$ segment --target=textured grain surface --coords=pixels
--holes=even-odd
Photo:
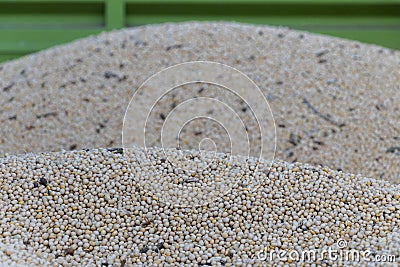
[[[364,175],[399,182],[400,94],[400,53],[379,47],[339,39],[280,28],[224,23],[184,23],[140,27],[107,33],[81,40],[0,65],[0,153],[13,153],[66,150],[101,147],[118,147],[121,143],[122,118],[130,98],[143,81],[156,72],[174,64],[195,60],[209,60],[228,64],[247,74],[263,90],[269,101],[277,124],[277,157],[290,161],[309,162]],[[165,97],[163,112],[168,115],[168,105],[188,95],[179,92]],[[196,147],[198,138],[193,137],[196,126],[188,128],[186,135],[187,148]],[[162,119],[155,115],[151,125],[159,125]],[[194,91],[198,95],[208,95],[207,90],[201,93]],[[161,130],[155,126],[150,130],[156,132]],[[159,140],[154,140],[153,145],[159,145]],[[242,108],[238,102],[235,108]]]
[[[297,266],[305,261],[294,257],[293,261],[275,256],[279,251],[314,251],[319,260],[311,258],[305,266],[358,266],[397,266],[396,262],[370,263],[376,255],[380,257],[395,257],[398,265],[400,246],[399,231],[400,217],[400,187],[386,181],[370,179],[325,168],[299,163],[291,164],[280,161],[274,162],[269,172],[264,168],[270,164],[264,160],[231,158],[222,155],[213,159],[213,163],[194,176],[187,174],[187,169],[195,170],[208,160],[206,152],[203,156],[196,152],[187,152],[192,158],[183,162],[179,155],[181,150],[171,149],[166,152],[170,160],[166,162],[161,149],[137,149],[121,154],[121,150],[99,150],[32,154],[0,158],[0,186],[2,190],[0,205],[0,241],[9,247],[0,246],[0,260],[6,267],[11,261],[32,266],[114,266],[189,266],[279,266]],[[160,198],[174,191],[179,193],[191,191],[191,187],[201,187],[204,183],[211,186],[221,181],[208,182],[213,177],[224,177],[223,182],[228,182],[230,190],[213,195],[208,204],[198,207],[181,207],[164,203]],[[358,253],[371,252],[359,260],[347,260],[345,253],[353,249]],[[344,254],[335,258],[322,253],[330,248]],[[277,253],[271,258],[263,259],[259,252]],[[198,182],[180,182],[195,178]],[[19,250],[12,249],[10,244],[16,244]],[[26,256],[30,253],[36,255],[34,259]],[[151,192],[147,187],[159,189]]]

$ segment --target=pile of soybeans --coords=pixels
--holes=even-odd
[[[280,266],[318,265],[327,266],[398,266],[400,254],[400,52],[346,40],[280,28],[229,23],[183,23],[146,26],[105,33],[53,48],[0,65],[0,266]],[[121,133],[124,113],[134,93],[148,77],[179,62],[209,60],[229,65],[243,72],[259,86],[269,103],[276,125],[276,158],[272,160],[254,157],[231,156],[222,149],[216,153],[197,151],[198,141],[210,136],[217,139],[223,135],[217,125],[202,121],[184,129],[182,147],[162,150],[157,135],[168,114],[181,102],[194,97],[213,97],[223,99],[226,95],[215,88],[195,86],[166,95],[154,110],[148,131],[155,136],[146,150],[139,144],[132,149],[122,149]],[[251,116],[251,108],[233,98],[229,103],[242,117]],[[342,253],[333,258],[321,252],[329,248]],[[310,251],[317,252],[317,258],[301,259],[301,254]],[[359,252],[361,260],[345,257],[348,251]],[[246,127],[250,132],[258,126],[250,123]],[[205,198],[201,205],[196,205],[198,197]],[[138,113],[148,108],[137,106]]]

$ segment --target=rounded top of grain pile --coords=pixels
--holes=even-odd
[[[399,114],[400,92],[399,87],[400,73],[399,69],[400,53],[393,50],[343,39],[291,30],[286,28],[230,23],[203,23],[192,22],[144,26],[104,33],[1,64],[0,77],[0,122],[0,154],[78,149],[98,147],[121,147],[121,134],[123,115],[135,91],[147,78],[169,66],[189,61],[206,60],[218,62],[234,67],[247,75],[258,85],[270,104],[277,127],[277,157],[292,162],[297,161],[326,165],[336,169],[399,182]],[[157,133],[165,115],[185,97],[197,94],[203,97],[215,96],[217,90],[192,87],[192,91],[184,90],[186,95],[178,94],[165,97],[158,108],[159,113],[148,130]],[[182,139],[188,148],[197,147],[199,141],[205,137],[201,130],[205,124],[208,129],[219,129],[217,123],[200,121],[188,124],[193,131],[183,131]],[[235,102],[234,106],[243,109],[243,114],[251,114],[242,102]],[[149,139],[152,146],[161,146],[161,138]],[[250,143],[257,144],[258,136],[254,136]],[[229,147],[228,143],[221,142],[224,146]]]

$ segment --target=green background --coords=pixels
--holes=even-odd
[[[0,0],[0,61],[11,59],[30,53],[92,34],[107,30],[153,23],[189,21],[193,20],[226,21],[234,21],[259,24],[284,25],[297,29],[326,34],[378,44],[389,48],[400,49],[400,0],[285,0],[279,1],[275,0],[213,0],[175,0],[171,1],[151,0]]]

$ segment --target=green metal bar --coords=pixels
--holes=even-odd
[[[37,4],[44,3],[60,3],[64,4],[73,3],[102,3],[106,0],[1,0],[0,3],[22,4],[27,3],[33,3]]]
[[[64,30],[56,29],[0,29],[0,54],[17,54],[19,53],[24,54],[28,52],[32,52],[40,50],[77,39],[101,32],[103,28],[92,29],[62,29]]]
[[[396,4],[400,3],[400,0],[246,0],[248,1],[240,0],[125,0],[126,3],[133,4],[160,4],[164,5],[175,4],[239,4],[267,4],[265,5],[272,4],[319,4],[317,5],[341,4]]]
[[[109,30],[121,28],[125,26],[125,4],[124,0],[106,0],[106,5],[105,9],[106,13],[105,15],[106,25],[106,29]]]

